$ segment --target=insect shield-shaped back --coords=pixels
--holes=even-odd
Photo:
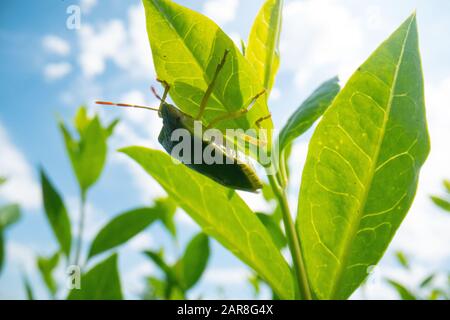
[[[251,165],[226,149],[226,147],[222,144],[206,138],[203,134],[206,130],[206,127],[172,105],[163,102],[160,112],[163,122],[163,126],[158,138],[159,142],[169,154],[190,168],[202,174],[227,187],[251,192],[255,192],[263,186]],[[213,155],[214,162],[204,158],[208,155]],[[200,126],[200,130],[195,130],[196,126]]]

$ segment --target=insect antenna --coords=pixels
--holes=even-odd
[[[153,111],[159,111],[159,108],[155,108],[147,106],[136,105],[123,103],[118,103],[107,101],[95,101],[96,104],[108,106],[125,107],[134,108],[145,109]]]

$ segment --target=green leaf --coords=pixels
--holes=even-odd
[[[444,180],[443,183],[444,187],[445,187],[447,192],[450,193],[450,180]]]
[[[251,30],[245,55],[247,59],[256,70],[258,78],[263,80],[264,88],[269,92],[271,91],[278,68],[280,60],[279,45],[279,41],[281,28],[283,0],[267,0],[260,10],[255,20]]]
[[[52,297],[56,296],[57,290],[57,285],[53,277],[53,271],[57,266],[59,261],[60,255],[59,251],[55,254],[48,258],[44,257],[38,257],[37,261],[37,265],[43,280]]]
[[[69,294],[67,300],[121,300],[123,298],[120,280],[117,264],[117,254],[114,254],[109,257],[95,266],[85,274],[81,276],[81,289],[72,289]]]
[[[421,283],[420,284],[420,288],[424,288],[429,286],[432,282],[434,279],[436,275],[434,274],[430,274],[430,275],[423,279]]]
[[[28,278],[25,274],[22,275],[22,280],[24,285],[25,293],[28,301],[29,300],[34,300],[34,295],[32,287],[30,282]]]
[[[115,128],[120,121],[119,119],[116,119],[114,120],[107,126],[106,131],[108,137],[112,135],[114,132]]]
[[[417,300],[417,299],[410,291],[410,290],[405,287],[401,284],[393,280],[387,279],[388,283],[395,289],[400,296],[402,300]]]
[[[259,93],[263,90],[263,85],[253,68],[233,42],[213,21],[201,14],[168,0],[143,0],[146,16],[148,36],[152,51],[155,68],[158,78],[167,81],[171,86],[170,95],[177,106],[189,115],[196,116],[199,109],[199,105],[206,89],[212,81],[214,73],[226,50],[230,50],[226,63],[218,77],[211,97],[208,102],[205,114],[203,118],[208,123],[214,118],[243,108]],[[262,98],[257,100],[250,112],[241,118],[225,121],[216,125],[220,129],[230,128],[257,129],[256,121],[269,114],[266,99]],[[273,125],[270,118],[260,123],[263,128],[272,129]]]
[[[168,278],[173,278],[173,273],[172,269],[164,260],[163,256],[163,252],[157,252],[149,250],[142,252],[151,260],[165,273]]]
[[[438,206],[442,209],[446,211],[450,212],[450,202],[439,197],[435,196],[431,196],[432,201]]]
[[[257,213],[257,215],[259,219],[264,225],[267,229],[272,238],[272,239],[275,244],[280,250],[286,246],[287,245],[287,241],[285,236],[279,224],[279,221],[275,220],[273,216],[261,213]]]
[[[148,207],[140,208],[128,211],[115,217],[101,229],[93,241],[90,248],[88,258],[89,259],[99,254],[123,244],[124,243],[144,230],[155,221],[161,217],[161,211],[156,208]]]
[[[289,267],[271,239],[266,229],[255,215],[235,192],[218,184],[183,165],[175,164],[173,159],[168,155],[162,152],[141,147],[131,147],[121,150],[136,161],[151,175],[157,180],[166,191],[178,204],[184,210],[201,226],[204,232],[213,237],[256,271],[276,290],[280,297],[287,299],[294,298],[293,279]]]
[[[19,220],[21,215],[20,211],[20,207],[16,204],[10,204],[0,208],[0,229],[5,229],[15,223]]]
[[[209,239],[207,235],[200,233],[193,238],[189,243],[186,248],[183,256],[180,262],[182,267],[181,280],[184,289],[187,290],[194,286],[198,282],[207,266],[208,261],[210,252],[209,243]]]
[[[154,208],[160,212],[160,217],[161,221],[168,232],[174,237],[176,236],[176,227],[174,219],[177,207],[175,202],[172,199],[168,198],[163,198],[159,199],[155,200]]]
[[[410,207],[415,195],[420,168],[426,159],[430,149],[425,113],[423,83],[415,14],[413,14],[386,40],[352,76],[322,118],[310,141],[308,154],[303,173],[300,193],[297,225],[307,271],[311,286],[317,297],[321,299],[347,299],[367,275],[367,268],[376,264],[382,256]]]
[[[408,269],[409,267],[409,262],[407,258],[403,252],[399,251],[398,250],[395,254],[395,256],[397,260],[404,268]]]
[[[80,108],[75,119],[75,126],[79,135],[79,140],[74,139],[64,123],[60,122],[59,126],[63,135],[67,151],[81,190],[85,193],[98,179],[103,169],[105,163],[107,151],[107,138],[109,134],[108,129],[103,128],[97,116],[91,119],[87,117],[85,108]]]
[[[316,121],[329,107],[340,90],[339,81],[338,77],[335,77],[323,83],[309,96],[291,116],[281,131],[279,137],[279,142],[280,152],[284,150],[289,145],[298,137],[300,136],[312,126]]]
[[[0,274],[1,274],[3,267],[5,259],[5,244],[3,230],[4,229],[0,228]]]
[[[0,177],[0,186],[4,184],[5,182],[6,184],[7,179],[5,177],[1,176]]]
[[[61,197],[49,180],[43,170],[41,170],[41,183],[43,199],[43,202],[47,219],[60,246],[61,250],[67,258],[70,256],[71,242],[72,241],[70,220],[64,203]]]

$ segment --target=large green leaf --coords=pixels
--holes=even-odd
[[[432,201],[438,206],[442,209],[446,211],[450,212],[450,202],[446,200],[436,196],[431,196]]]
[[[74,138],[64,124],[60,122],[60,128],[62,132],[69,157],[77,179],[81,189],[84,192],[98,180],[105,164],[107,149],[107,138],[113,130],[112,128],[103,128],[98,117],[89,118],[86,113],[86,109],[81,106],[75,118],[75,126],[79,136],[78,140]]]
[[[59,251],[53,255],[49,257],[38,257],[37,261],[37,265],[43,280],[52,297],[54,297],[57,291],[57,284],[54,279],[53,274],[54,269],[57,267],[59,261],[60,255]]]
[[[43,199],[43,202],[47,219],[60,246],[62,252],[68,257],[70,256],[71,242],[72,241],[70,220],[64,203],[61,197],[49,180],[43,170],[41,170],[41,183]]]
[[[208,262],[210,251],[209,244],[209,240],[208,236],[203,233],[200,233],[193,238],[188,244],[181,260],[180,259],[181,267],[181,281],[185,290],[187,290],[194,286],[199,280],[203,273],[206,268]]]
[[[345,299],[356,289],[367,275],[367,268],[377,263],[383,254],[410,207],[416,192],[420,168],[426,159],[430,148],[425,114],[423,82],[415,14],[412,15],[359,67],[325,113],[311,139],[301,185],[297,225],[308,275],[313,289],[318,298],[325,299],[333,298]]]
[[[339,81],[338,77],[335,77],[323,83],[309,96],[291,116],[279,134],[279,143],[280,151],[282,151],[298,137],[308,130],[327,109],[331,104],[333,100],[340,90]]]
[[[115,217],[101,229],[93,241],[90,248],[88,259],[94,256],[118,246],[124,243],[148,227],[148,226],[161,217],[164,212],[162,212],[157,208],[145,207],[128,211]]]
[[[280,60],[279,47],[279,42],[281,27],[282,16],[283,0],[267,0],[260,10],[255,20],[250,33],[247,47],[245,51],[245,55],[247,59],[252,65],[257,73],[258,78],[262,80],[264,87],[269,93],[272,88],[279,65]]]
[[[172,87],[169,93],[177,106],[187,113],[195,116],[198,111],[200,102],[208,85],[211,83],[214,73],[226,50],[230,51],[226,63],[217,79],[212,95],[207,105],[207,110],[202,120],[208,121],[220,115],[241,109],[255,96],[263,90],[263,85],[252,66],[245,58],[229,37],[212,21],[203,15],[168,0],[143,0],[147,24],[147,30],[153,56],[154,63],[158,78],[167,81]],[[255,122],[260,118],[269,114],[265,98],[260,98],[249,113],[243,117],[218,124],[217,128],[257,128]],[[261,123],[262,127],[272,129],[272,120],[267,119]]]
[[[123,298],[120,280],[117,264],[117,254],[114,254],[109,257],[95,266],[85,274],[81,276],[81,289],[72,289],[69,294],[67,300],[121,300]]]
[[[293,279],[289,267],[276,247],[266,229],[255,215],[235,192],[216,183],[181,164],[176,164],[170,156],[162,152],[141,147],[130,147],[122,150],[139,164],[151,175],[156,179],[167,192],[202,228],[205,233],[213,237],[250,266],[263,277],[282,298],[287,299],[294,297]]]

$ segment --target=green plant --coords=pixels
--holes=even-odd
[[[21,215],[20,208],[17,204],[9,204],[0,206],[0,275],[3,268],[5,257],[5,234],[8,229],[19,220]],[[8,181],[6,178],[0,176],[0,186]]]
[[[183,166],[176,165],[166,153],[141,147],[129,147],[121,150],[141,165],[200,226],[205,233],[213,237],[251,267],[273,290],[280,299],[347,299],[367,276],[367,268],[379,261],[408,210],[414,198],[420,169],[430,151],[424,106],[423,84],[415,13],[413,14],[358,68],[340,92],[335,78],[324,84],[293,115],[274,144],[269,136],[267,148],[278,145],[281,151],[281,168],[276,175],[268,174],[267,178],[279,208],[293,264],[289,267],[273,239],[273,233],[246,204],[237,193]],[[158,78],[167,81],[172,87],[170,94],[177,106],[189,115],[199,111],[200,98],[212,79],[217,62],[225,50],[229,50],[232,63],[219,75],[212,94],[213,102],[209,103],[201,120],[206,124],[218,115],[236,111],[264,87],[269,93],[277,70],[279,56],[277,47],[280,31],[282,1],[268,0],[256,18],[244,56],[225,33],[213,22],[204,16],[168,0],[144,0],[148,34]],[[285,195],[290,175],[285,164],[289,157],[292,142],[323,115],[311,139],[302,178],[297,216],[295,224]],[[217,129],[236,128],[245,129],[254,128],[256,120],[268,114],[267,99],[257,100],[254,109],[241,118],[224,122]],[[263,128],[272,129],[272,121],[264,121]]]

